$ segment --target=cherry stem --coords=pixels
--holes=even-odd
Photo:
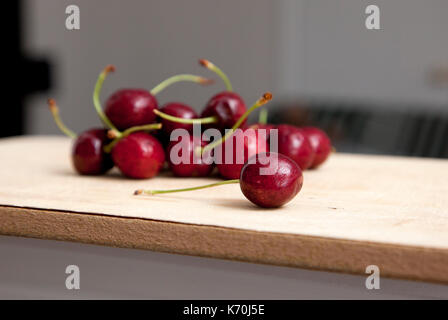
[[[205,59],[200,59],[199,62],[200,65],[205,67],[210,70],[214,72],[222,79],[225,84],[227,91],[233,91],[233,89],[230,81],[227,75],[218,67],[211,62]]]
[[[195,152],[201,154],[201,155],[208,151],[213,149],[224,142],[226,140],[233,135],[234,131],[241,126],[241,125],[252,112],[256,109],[260,107],[268,102],[272,99],[272,94],[269,92],[267,92],[259,99],[241,116],[231,129],[226,131],[225,135],[219,140],[214,141],[204,147],[198,147]]]
[[[134,195],[138,195],[145,194],[151,195],[167,193],[173,193],[180,192],[191,191],[208,188],[222,185],[229,184],[239,183],[239,179],[236,179],[232,180],[228,180],[210,184],[194,187],[177,189],[161,190],[142,190],[142,189],[134,191]]]
[[[214,81],[210,79],[195,75],[187,74],[179,74],[166,79],[149,91],[152,95],[156,95],[172,84],[183,81],[186,81],[198,83],[202,85],[208,85],[213,83]]]
[[[219,119],[215,116],[207,117],[203,118],[187,119],[173,116],[160,111],[161,110],[154,109],[153,112],[162,118],[173,122],[187,124],[201,124],[216,123]]]
[[[108,127],[112,130],[118,135],[120,132],[113,124],[105,114],[102,109],[99,97],[103,84],[104,81],[106,77],[109,72],[114,72],[116,68],[112,65],[107,65],[103,70],[98,77],[95,87],[93,95],[93,100],[94,106],[99,116],[104,123]]]
[[[108,136],[114,139],[114,140],[104,147],[104,152],[109,153],[111,152],[113,148],[118,142],[119,141],[134,132],[141,131],[145,131],[161,129],[163,124],[159,123],[154,123],[152,124],[144,125],[131,127],[122,132],[119,132],[118,136],[115,131],[111,130],[108,132]]]
[[[66,135],[71,138],[77,138],[77,134],[75,133],[66,126],[61,119],[59,115],[59,109],[54,99],[48,99],[48,105],[54,120],[60,130]]]
[[[268,110],[266,109],[262,109],[260,112],[259,117],[259,121],[257,121],[261,124],[266,124],[268,120]]]

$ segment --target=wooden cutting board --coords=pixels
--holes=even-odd
[[[280,209],[268,210],[257,208],[244,198],[237,184],[186,193],[134,197],[133,190],[141,188],[156,189],[185,187],[210,183],[218,178],[182,179],[171,177],[169,173],[147,180],[132,180],[123,178],[117,171],[98,177],[86,177],[75,175],[70,162],[70,140],[60,137],[35,136],[0,140],[0,234],[81,242],[142,249],[296,267],[364,274],[367,266],[376,264],[384,276],[448,283],[448,160],[441,160],[345,154],[334,154],[327,163],[317,170],[304,172],[304,189],[291,203]]]

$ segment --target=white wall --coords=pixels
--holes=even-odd
[[[234,86],[249,103],[256,100],[265,90],[272,90],[273,83],[270,68],[272,64],[272,21],[269,17],[274,3],[268,0],[224,1],[211,0],[167,1],[72,0],[66,1],[44,0],[27,1],[26,13],[28,24],[26,42],[27,51],[36,55],[47,55],[55,59],[54,90],[48,94],[54,96],[60,104],[61,112],[67,123],[77,131],[85,129],[99,123],[96,117],[91,100],[92,90],[98,74],[105,64],[116,64],[117,72],[109,77],[104,87],[103,99],[119,87],[141,87],[149,89],[165,78],[177,73],[197,73],[214,77],[196,63],[199,58],[208,58],[220,65],[230,76]],[[192,104],[196,109],[201,109],[211,95],[225,87],[219,81],[214,87],[205,89],[193,84],[177,85],[159,95],[160,102],[179,100]],[[44,95],[29,99],[28,133],[57,133],[48,113]],[[81,30],[68,32],[65,27],[65,7],[70,4],[78,4],[81,14]]]
[[[150,88],[164,78],[176,73],[191,72],[207,75],[211,74],[197,66],[197,58],[208,57],[224,68],[243,97],[250,103],[263,91],[272,90],[276,101],[303,95],[332,98],[348,98],[429,104],[447,104],[448,88],[431,87],[426,80],[432,66],[448,65],[448,20],[445,16],[448,11],[448,1],[440,0],[368,0],[188,0],[155,0],[151,1],[87,0],[28,0],[26,8],[26,50],[34,55],[54,57],[55,61],[54,88],[48,95],[57,98],[66,122],[77,131],[85,129],[98,123],[91,101],[92,89],[98,73],[106,64],[113,63],[118,68],[116,73],[108,78],[104,89],[103,100],[116,88],[133,86]],[[160,95],[160,101],[179,100],[189,103],[200,110],[211,94],[224,87],[219,83],[212,88],[204,89],[191,84],[177,85]],[[57,133],[46,108],[46,95],[31,97],[28,102],[29,115],[27,120],[29,133]],[[364,27],[365,7],[369,4],[377,4],[381,10],[381,31],[369,31]],[[65,27],[65,6],[76,3],[81,9],[81,31],[67,31]]]

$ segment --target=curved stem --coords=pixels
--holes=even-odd
[[[61,119],[59,115],[59,109],[54,99],[48,99],[48,105],[51,112],[54,120],[58,127],[63,133],[71,138],[76,138],[77,134],[75,133],[67,127],[66,126]]]
[[[118,135],[114,140],[104,147],[104,152],[109,153],[111,152],[113,148],[117,143],[117,142],[131,134],[131,133],[139,131],[154,130],[161,129],[163,124],[159,123],[153,123],[153,124],[137,126],[132,127],[127,129]],[[114,132],[113,131],[112,135],[116,133]]]
[[[112,130],[117,133],[119,133],[119,131],[108,118],[103,111],[101,105],[99,97],[102,87],[104,81],[108,73],[111,72],[115,71],[115,67],[112,65],[108,65],[103,70],[98,77],[97,81],[95,85],[93,96],[93,100],[94,106],[99,116],[106,126],[110,128]]]
[[[156,95],[169,86],[177,82],[184,81],[188,81],[198,83],[204,85],[208,85],[214,82],[213,81],[213,80],[205,78],[200,76],[188,74],[180,74],[171,77],[163,81],[152,89],[151,88],[150,92],[152,95]]]
[[[216,123],[219,119],[215,116],[208,117],[204,118],[200,118],[188,119],[176,117],[165,113],[160,111],[161,110],[154,109],[153,112],[163,119],[168,120],[174,122],[186,124],[201,124]]]
[[[191,191],[208,188],[227,184],[239,183],[239,179],[236,179],[232,180],[228,180],[210,184],[194,187],[177,189],[161,190],[136,190],[133,195],[147,194],[152,195],[156,194],[171,193]]]
[[[260,112],[259,117],[259,121],[257,121],[261,124],[266,124],[268,120],[268,110],[266,109],[262,109]]]
[[[249,115],[250,113],[261,106],[265,104],[272,99],[272,94],[268,92],[267,92],[250,107],[238,120],[233,126],[230,130],[228,130],[224,136],[219,140],[214,141],[204,147],[197,147],[199,151],[200,154],[203,154],[208,151],[213,149],[217,146],[221,144],[231,136],[232,136],[235,130],[240,127],[240,126]]]
[[[233,89],[230,81],[227,75],[218,67],[209,61],[205,59],[200,59],[199,61],[200,65],[201,65],[214,72],[222,79],[225,84],[227,91],[233,91]]]

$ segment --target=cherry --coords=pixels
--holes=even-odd
[[[95,108],[100,117],[109,128],[115,131],[124,130],[131,127],[144,125],[154,122],[156,118],[154,111],[158,108],[158,102],[154,96],[172,84],[181,81],[189,81],[201,84],[211,84],[211,80],[198,76],[186,74],[176,75],[165,80],[151,90],[139,89],[122,89],[115,92],[108,98],[104,113],[101,107],[99,97],[103,83],[108,73],[115,71],[115,67],[109,64],[100,74],[96,83],[93,98]]]
[[[106,101],[105,109],[105,113],[118,130],[124,130],[130,127],[151,123],[155,121],[156,117],[153,111],[158,105],[156,98],[149,91],[142,89],[121,89],[112,94]]]
[[[178,140],[172,141],[169,144],[167,148],[167,154],[170,168],[175,176],[184,177],[202,177],[210,175],[213,169],[209,153],[199,156],[194,151],[196,146],[204,147],[207,143],[199,137],[191,135],[186,136],[180,136]],[[186,158],[188,163],[181,162],[176,164],[173,160],[175,156],[178,158]],[[177,154],[171,156],[171,153],[177,151]],[[182,151],[188,152],[188,155],[184,155]]]
[[[104,152],[104,146],[110,141],[107,135],[107,129],[96,128],[84,132],[77,137],[72,148],[72,162],[77,172],[82,175],[98,175],[103,174],[110,170],[114,165],[110,154]]]
[[[217,128],[222,131],[227,128],[231,128],[246,111],[246,106],[244,100],[237,94],[233,92],[232,86],[226,74],[219,68],[209,61],[204,59],[199,59],[199,64],[218,74],[224,82],[227,90],[217,94],[209,100],[201,114],[201,117],[214,117],[218,120],[216,124],[210,124],[209,127]],[[240,124],[244,125],[246,121]]]
[[[277,126],[278,134],[278,152],[287,156],[294,160],[299,166],[303,170],[309,169],[313,162],[314,155],[314,151],[312,146],[309,140],[307,135],[304,130],[294,126],[290,125],[283,124]]]
[[[227,184],[240,183],[240,187],[246,198],[258,206],[265,208],[274,208],[282,206],[293,199],[301,190],[303,183],[303,178],[302,171],[293,160],[283,155],[276,153],[263,153],[255,156],[248,161],[244,166],[241,172],[239,179],[228,180],[201,186],[181,189],[161,190],[136,190],[134,195],[147,194],[152,195],[156,194],[180,192],[197,190]]]
[[[221,146],[221,148],[215,148],[215,158],[217,162],[217,167],[221,176],[228,179],[236,179],[239,177],[245,162],[251,157],[259,153],[263,153],[269,150],[266,139],[261,140],[260,135],[258,130],[248,128],[243,130],[239,129],[234,132],[231,137],[224,142]],[[226,156],[230,151],[233,157],[227,161]]]
[[[187,124],[192,124],[199,123],[204,125],[205,129],[214,128],[221,130],[222,132],[226,129],[233,127],[238,120],[246,113],[246,106],[242,98],[238,94],[234,93],[230,82],[226,74],[222,72],[222,70],[209,61],[204,59],[199,60],[201,65],[211,70],[220,76],[226,85],[227,91],[222,92],[215,95],[209,100],[201,114],[201,118],[197,119],[188,119],[181,116],[171,116],[159,110],[154,110],[154,113],[169,121]],[[243,127],[246,123],[246,119],[239,124]]]
[[[125,176],[132,178],[139,179],[151,178],[157,174],[162,167],[165,160],[165,154],[162,146],[158,140],[150,134],[140,131],[138,132],[134,132],[125,137],[120,139],[115,145],[112,150],[112,158],[115,164]]]
[[[89,130],[78,136],[63,123],[59,115],[59,109],[54,99],[48,99],[49,108],[57,125],[61,131],[71,138],[75,140],[72,149],[72,162],[77,172],[83,175],[98,175],[106,172],[113,167],[113,163],[109,154],[107,154],[104,150],[105,145],[110,142],[110,141],[107,135],[107,130],[99,128]]]
[[[225,178],[234,179],[238,177],[245,161],[250,157],[258,153],[265,152],[268,150],[266,138],[262,139],[258,131],[249,128],[236,130],[246,119],[251,112],[257,108],[265,104],[272,99],[272,94],[267,92],[255,102],[253,106],[242,115],[230,130],[226,130],[226,134],[220,139],[212,142],[204,147],[197,149],[202,153],[212,150],[222,144],[222,146],[215,150],[215,158],[219,172]],[[226,153],[231,153],[231,158],[226,162]],[[229,138],[230,140],[226,143]]]
[[[194,119],[198,118],[197,113],[189,106],[182,103],[174,102],[171,103],[167,103],[159,110],[164,113],[171,116],[180,118],[185,119]],[[165,134],[169,137],[172,131],[176,129],[186,129],[190,134],[193,130],[193,124],[175,122],[162,118],[161,122],[163,126],[162,129]]]
[[[256,154],[256,161],[248,161],[244,166],[241,172],[240,182],[240,186],[243,193],[249,200],[260,207],[271,208],[280,207],[293,199],[298,194],[302,187],[303,183],[303,176],[302,171],[298,165],[290,158],[281,154],[275,153]],[[276,156],[276,165],[271,169],[268,168],[273,161],[268,158],[272,155]],[[269,174],[262,174],[261,169],[266,169]]]
[[[233,92],[229,92],[227,91],[219,93],[214,96],[209,100],[201,114],[201,118],[206,118],[213,117],[217,119],[216,123],[206,124],[204,128],[215,128],[219,130],[223,131],[227,128],[231,128],[236,122],[246,111],[246,107],[244,102],[240,96]],[[241,124],[244,125],[246,120]]]
[[[303,127],[302,129],[308,137],[315,154],[313,161],[310,168],[316,168],[322,164],[328,157],[332,151],[332,147],[331,142],[329,138],[325,132],[320,129],[316,127]]]

